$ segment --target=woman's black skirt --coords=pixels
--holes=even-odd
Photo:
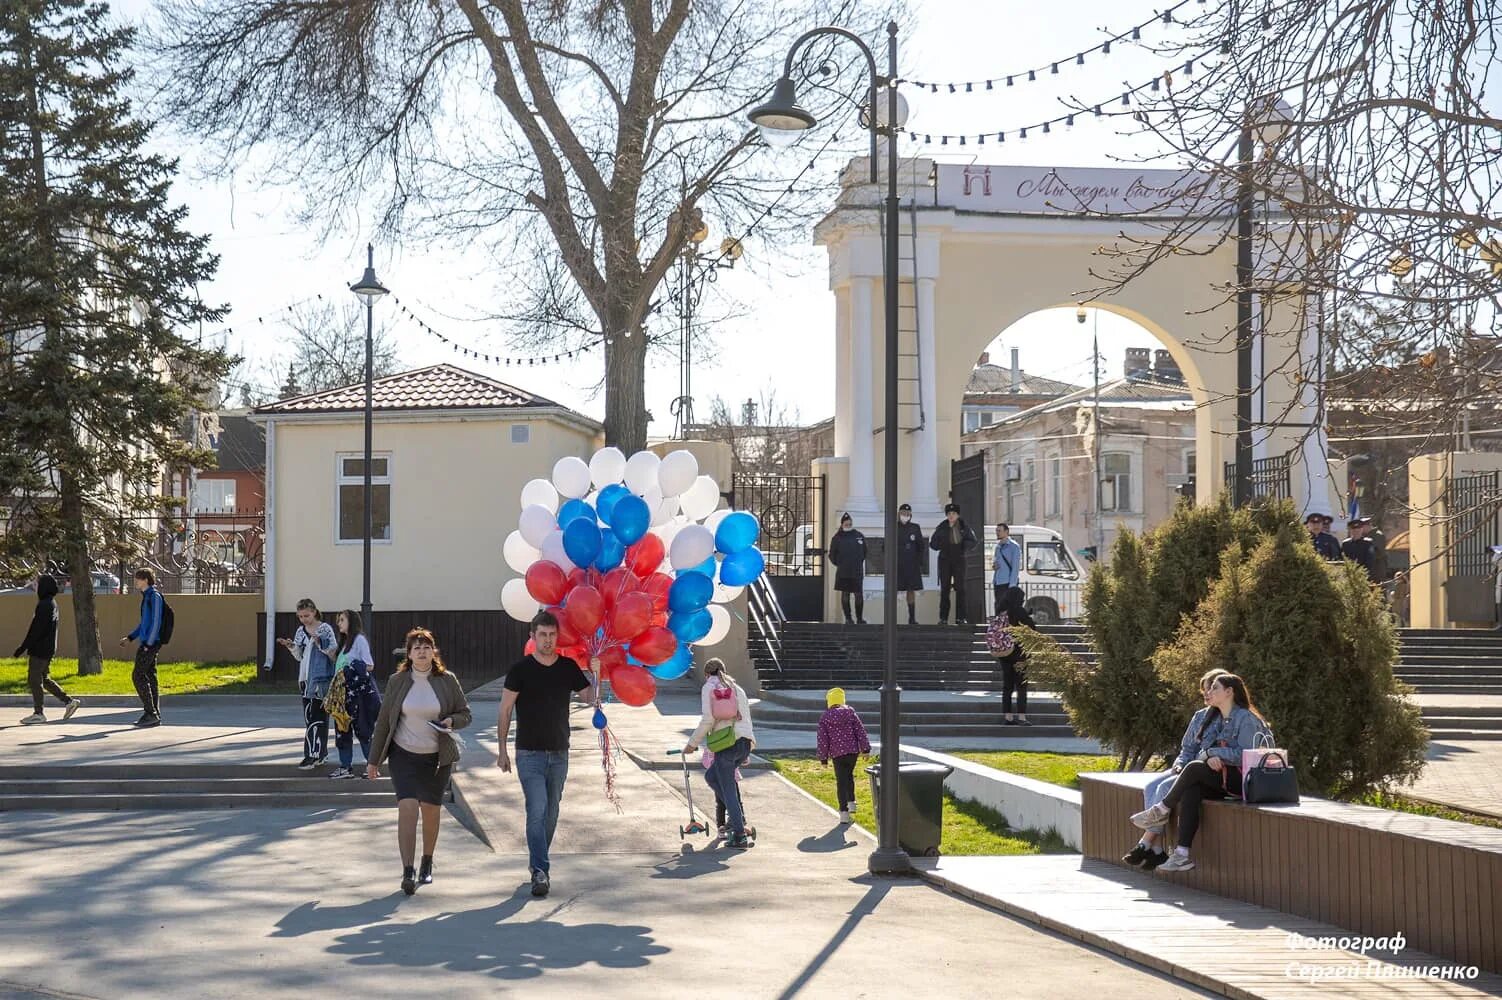
[[[398,800],[409,799],[436,805],[441,804],[448,785],[451,772],[451,765],[439,766],[439,753],[415,754],[404,749],[393,741],[388,756],[388,764],[393,787]]]

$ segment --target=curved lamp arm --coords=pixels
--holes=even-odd
[[[831,35],[848,39],[857,45],[865,58],[869,72],[869,111],[870,153],[869,158],[871,183],[877,183],[879,178],[877,162],[878,152],[877,146],[878,126],[877,104],[880,79],[873,51],[858,34],[838,26],[823,26],[808,30],[792,43],[785,59],[784,78],[791,79],[793,64],[799,49],[814,38]]]

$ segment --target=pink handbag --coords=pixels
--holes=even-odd
[[[733,687],[721,684],[712,690],[711,709],[712,718],[719,721],[732,721],[739,717],[738,701]]]

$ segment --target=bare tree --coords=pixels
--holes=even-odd
[[[779,475],[808,475],[813,458],[832,453],[832,430],[827,421],[809,426],[802,425],[797,408],[790,408],[777,397],[775,389],[766,389],[756,398],[749,398],[733,407],[718,395],[712,400],[710,420],[707,424],[693,428],[694,436],[707,440],[722,441],[730,447],[732,455],[732,472],[738,475],[766,476]]]
[[[810,24],[849,23],[855,0],[545,0],[312,0],[167,0],[159,42],[174,116],[186,128],[218,139],[227,169],[261,148],[277,150],[283,182],[295,180],[309,193],[309,215],[332,225],[362,192],[375,192],[386,228],[403,235],[482,245],[499,263],[516,340],[571,345],[603,338],[606,439],[630,451],[645,445],[644,377],[659,289],[700,208],[736,233],[759,226],[770,235],[803,227],[799,190],[788,196],[789,177],[801,163],[769,159],[744,116],[762,97],[797,29]],[[842,51],[815,113],[839,119],[851,112],[844,93],[859,92],[854,61]],[[831,63],[831,50],[815,46],[807,54],[810,68]],[[785,197],[787,211],[767,213],[768,206]]]

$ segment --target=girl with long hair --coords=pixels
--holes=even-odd
[[[715,756],[706,774],[706,782],[728,809],[729,831],[726,847],[743,849],[749,846],[744,813],[736,781],[736,770],[748,760],[755,745],[755,737],[747,695],[741,686],[729,675],[721,659],[711,658],[704,665],[705,682],[701,694],[702,719],[683,750],[685,754],[693,753],[702,739],[708,738],[708,745]],[[719,746],[721,738],[728,742]]]
[[[433,883],[433,856],[437,841],[441,807],[453,765],[460,757],[460,745],[452,733],[471,724],[472,716],[461,686],[442,661],[433,633],[423,628],[414,628],[406,635],[405,658],[386,685],[383,701],[375,726],[366,778],[378,778],[380,765],[389,760],[391,776],[398,803],[398,846],[403,866],[402,891],[411,896],[420,884]],[[419,814],[423,822],[423,851],[420,870],[413,867]]]
[[[371,740],[381,704],[381,697],[372,675],[374,667],[372,655],[359,613],[350,608],[338,614],[339,648],[336,660],[336,677],[329,693],[329,714],[334,726],[339,765],[328,777],[335,779],[347,779],[357,777],[353,767],[353,743],[358,739],[363,757],[368,763],[371,751]]]

